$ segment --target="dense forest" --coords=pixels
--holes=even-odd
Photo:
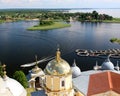
[[[25,20],[33,19],[48,20],[62,20],[69,21],[71,17],[72,20],[83,21],[89,21],[98,22],[98,21],[102,22],[104,20],[112,20],[113,18],[113,17],[106,14],[100,14],[96,11],[94,11],[91,13],[78,13],[80,12],[74,13],[69,13],[68,11],[60,10],[55,9],[57,10],[38,9],[8,9],[10,10],[6,9],[1,9],[0,12],[0,20],[3,21],[10,21]]]

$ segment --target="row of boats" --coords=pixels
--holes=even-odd
[[[75,52],[76,52],[78,56],[86,56],[99,57],[105,57],[109,55],[110,55],[111,59],[112,58],[120,59],[120,49],[115,49],[101,50],[90,50],[80,49],[76,49]]]

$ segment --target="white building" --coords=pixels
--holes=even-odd
[[[3,79],[0,75],[0,96],[27,96],[27,93],[23,86],[17,81],[14,79],[10,78],[6,75],[6,71],[4,71],[4,74]]]

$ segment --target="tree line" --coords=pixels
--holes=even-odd
[[[13,9],[9,10],[0,10],[0,20],[21,20],[32,19],[36,18],[42,20],[62,20],[69,21],[71,17],[73,20],[82,21],[99,21],[108,20],[112,20],[113,18],[113,17],[106,14],[100,14],[96,11],[84,13],[79,12],[75,13],[70,13],[66,11],[64,12],[63,10],[63,13],[60,9],[60,11],[54,10],[48,10],[42,9],[44,10],[34,9],[29,10],[25,9],[18,9],[14,10]]]

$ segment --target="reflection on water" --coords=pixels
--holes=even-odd
[[[53,57],[55,54],[57,44],[59,44],[61,49],[62,55],[62,57],[66,59],[71,65],[73,61],[73,59],[77,59],[76,61],[81,69],[81,70],[85,70],[93,68],[93,64],[94,66],[97,59],[101,64],[103,60],[103,59],[94,58],[90,57],[84,58],[86,57],[78,57],[75,53],[74,51],[78,48],[85,49],[93,49],[97,50],[113,48],[119,48],[120,46],[117,44],[113,44],[109,42],[109,38],[115,37],[120,38],[119,32],[120,28],[119,29],[120,24],[118,23],[92,23],[88,22],[84,23],[78,22],[71,22],[72,26],[67,28],[59,29],[44,31],[27,31],[26,28],[27,28],[38,23],[38,22],[33,21],[29,22],[21,21],[20,22],[6,23],[0,24],[0,58],[1,62],[6,63],[8,67],[8,71],[10,72],[14,72],[16,70],[20,69],[20,65],[34,61],[34,57],[37,53],[39,59],[42,58],[52,55]],[[39,65],[44,68],[47,62],[41,64]],[[113,60],[114,63],[117,60]]]

